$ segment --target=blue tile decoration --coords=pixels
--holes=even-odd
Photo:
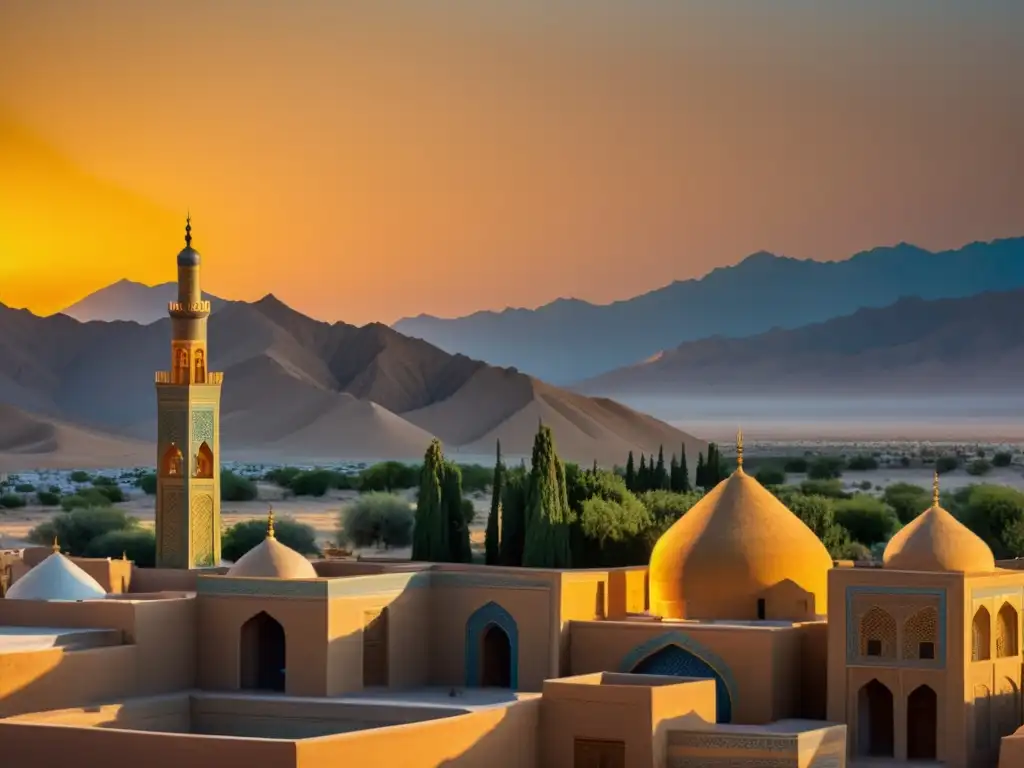
[[[737,691],[736,684],[727,665],[712,651],[705,647],[683,632],[675,631],[655,636],[630,651],[620,664],[620,671],[629,673],[714,679],[716,684],[716,718],[718,723],[730,723],[732,718],[732,707]]]
[[[504,631],[509,640],[510,650],[510,686],[513,691],[518,689],[519,640],[517,623],[511,614],[497,603],[492,601],[482,606],[471,615],[466,623],[465,678],[467,687],[479,687],[481,667],[480,652],[484,633],[492,624]]]
[[[945,668],[947,624],[947,607],[946,590],[931,588],[893,587],[860,585],[862,586],[847,586],[845,595],[847,663],[863,666],[923,666],[931,668]],[[897,595],[934,597],[938,599],[938,641],[936,651],[936,659],[919,661],[914,660],[886,659],[873,661],[869,658],[861,658],[859,651],[859,624],[854,617],[853,602],[857,595]]]

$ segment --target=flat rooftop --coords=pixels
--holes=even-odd
[[[64,628],[40,627],[0,626],[0,654],[37,651],[57,648],[74,651],[92,648],[114,646],[123,644],[121,630],[110,628]]]

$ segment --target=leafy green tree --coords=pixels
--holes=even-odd
[[[220,474],[221,496],[221,501],[249,501],[257,498],[257,486],[251,479],[226,469],[222,469]]]
[[[414,465],[397,461],[388,461],[375,464],[361,471],[358,478],[358,488],[361,492],[382,491],[389,493],[400,490],[416,487],[420,468]]]
[[[1018,535],[1024,516],[1024,493],[1009,487],[985,484],[969,486],[964,492],[959,492],[954,499],[957,513],[964,524],[987,543],[997,558],[1015,557],[1024,555]]]
[[[269,470],[264,474],[263,479],[267,482],[273,483],[283,488],[290,488],[293,479],[303,471],[296,467],[276,467]]]
[[[36,494],[38,502],[42,506],[59,506],[61,498],[59,494],[49,491],[38,491]]]
[[[549,427],[541,425],[535,438],[532,457],[526,516],[526,535],[523,553],[523,567],[568,568],[571,564],[571,543],[570,532],[571,516],[567,495],[565,469],[556,451],[553,436]]]
[[[935,459],[935,471],[940,475],[949,473],[957,469],[959,465],[959,459],[955,456],[941,456]]]
[[[625,481],[627,488],[631,491],[635,491],[636,487],[636,473],[634,465],[634,460],[633,453],[631,450],[628,455],[625,472]]]
[[[856,494],[848,499],[842,499],[835,502],[835,521],[849,532],[851,538],[867,546],[886,541],[900,527],[895,511],[882,500],[866,494]]]
[[[996,467],[1007,467],[1011,465],[1012,461],[1012,453],[1004,451],[994,453],[992,463]]]
[[[100,558],[107,557],[115,559],[123,556],[139,567],[155,568],[156,554],[156,544],[155,531],[139,527],[129,529],[109,531],[92,540],[86,547],[83,556]]]
[[[442,484],[444,459],[440,442],[435,439],[430,444],[426,452],[421,470],[414,529],[412,559],[417,561],[440,562],[447,562],[449,551],[449,528],[442,497]]]
[[[787,474],[806,474],[809,469],[809,464],[806,458],[802,457],[791,457],[784,460],[783,469]]]
[[[501,564],[509,566],[522,566],[526,529],[526,511],[529,482],[529,475],[524,466],[520,466],[506,472],[501,496],[502,514],[501,549]]]
[[[759,468],[755,477],[760,484],[767,486],[771,485],[776,486],[784,485],[786,481],[786,473],[779,467],[770,465]]]
[[[895,483],[886,487],[882,497],[885,503],[892,507],[901,523],[905,525],[931,506],[931,495],[929,491],[921,486],[909,483]]]
[[[140,527],[137,518],[129,515],[122,509],[108,506],[96,508],[79,507],[59,514],[31,530],[28,535],[28,541],[38,545],[51,545],[56,538],[63,552],[76,556],[85,556],[89,545],[96,539],[112,531],[134,530]]]
[[[850,496],[844,489],[841,480],[834,479],[813,479],[805,480],[800,486],[800,491],[806,495],[820,495],[838,499],[844,499]]]
[[[234,563],[250,550],[264,541],[267,536],[267,521],[261,517],[239,522],[226,529],[222,534],[222,558]],[[274,519],[274,537],[282,544],[304,555],[314,555],[320,552],[316,542],[316,533],[312,526],[299,522],[289,516]]]
[[[836,479],[841,477],[844,465],[843,458],[836,456],[822,456],[817,458],[808,466],[807,473],[809,479],[814,480],[823,480]]]
[[[342,510],[339,523],[338,541],[348,543],[356,547],[382,547],[386,549],[401,548],[410,546],[414,522],[414,514],[408,502],[398,495],[382,492],[369,492],[364,494]]]
[[[651,525],[646,534],[648,549],[652,548],[661,535],[696,504],[704,495],[698,491],[691,491],[683,493],[664,491],[650,491],[640,495],[639,499],[651,516]]]
[[[836,520],[836,509],[834,500],[825,496],[796,493],[790,495],[783,500],[787,507],[809,527],[822,542],[833,558],[839,559],[843,558],[849,541],[849,534]]]
[[[80,484],[90,482],[91,476],[87,472],[80,470],[71,471],[69,478],[72,482]]]
[[[135,484],[147,495],[155,495],[157,487],[157,477],[155,473],[151,472],[147,472],[139,476]]]
[[[498,440],[496,446],[496,459],[492,483],[492,496],[485,534],[485,562],[489,565],[496,565],[500,563],[500,543],[502,508],[501,498],[503,493],[505,469],[502,459],[500,440]]]
[[[112,502],[109,496],[96,488],[80,488],[77,493],[62,498],[60,502],[62,509],[66,511],[82,508],[98,508],[111,506]]]
[[[992,468],[992,464],[983,458],[977,458],[969,463],[966,468],[967,473],[973,476],[982,476],[989,473]]]
[[[852,471],[867,471],[877,469],[879,465],[878,461],[874,456],[868,455],[859,455],[851,457],[847,463],[847,468]]]

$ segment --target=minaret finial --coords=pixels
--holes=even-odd
[[[123,550],[122,555],[122,560],[125,561],[127,560],[126,552],[127,551]]]
[[[276,539],[275,535],[274,520],[274,514],[272,506],[273,505],[269,505],[268,519],[267,534],[267,538]]]
[[[186,247],[190,247],[192,238],[191,235],[190,212],[191,211],[187,212],[185,232],[185,239]]]
[[[57,536],[54,536],[52,547],[52,551],[55,553],[60,553],[60,547]]]
[[[743,439],[742,428],[740,427],[737,431],[736,443],[737,459],[737,468],[742,470],[743,464]]]
[[[939,507],[940,503],[939,474],[936,469],[933,478],[933,507]]]

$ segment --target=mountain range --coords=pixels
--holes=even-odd
[[[574,299],[561,299],[534,310],[484,311],[452,320],[423,315],[399,320],[393,327],[403,334],[425,340],[449,352],[465,354],[501,366],[511,366],[557,384],[572,384],[643,360],[685,342],[714,337],[744,338],[776,329],[793,329],[853,313],[862,308],[882,308],[908,296],[924,299],[961,298],[985,292],[1024,287],[1024,237],[969,244],[957,250],[933,252],[908,244],[876,248],[841,261],[825,262],[782,257],[764,252],[753,254],[734,266],[716,269],[699,279],[681,281],[630,299],[601,306]],[[723,345],[720,339],[708,344]]]
[[[169,282],[151,286],[125,279],[123,279],[90,294],[63,310],[62,314],[82,322],[123,320],[145,325],[151,324],[167,317],[167,303],[177,299],[177,283]],[[211,302],[212,311],[216,312],[226,302],[222,299],[204,292],[203,298]]]
[[[573,387],[579,392],[623,397],[717,395],[864,395],[1019,394],[1024,371],[1024,288],[1010,291],[984,293],[965,298],[932,300],[906,297],[883,309],[861,309],[849,315],[793,330],[779,329],[740,339],[717,337],[683,343],[646,361],[598,376]]]
[[[257,461],[314,461],[338,459],[419,458],[434,435],[444,441],[448,454],[491,455],[499,438],[506,455],[529,455],[539,420],[552,427],[560,454],[580,462],[622,463],[629,451],[651,453],[663,444],[667,450],[684,444],[692,456],[706,444],[665,423],[607,399],[591,398],[555,387],[511,369],[497,368],[461,355],[453,355],[378,323],[360,327],[314,321],[269,295],[255,303],[223,302],[209,320],[210,369],[224,371],[221,426],[224,457]],[[165,319],[145,325],[128,321],[82,323],[61,313],[47,318],[0,306],[0,465],[28,467],[150,464],[153,460],[156,414],[154,371],[166,369],[170,362],[170,320]]]

